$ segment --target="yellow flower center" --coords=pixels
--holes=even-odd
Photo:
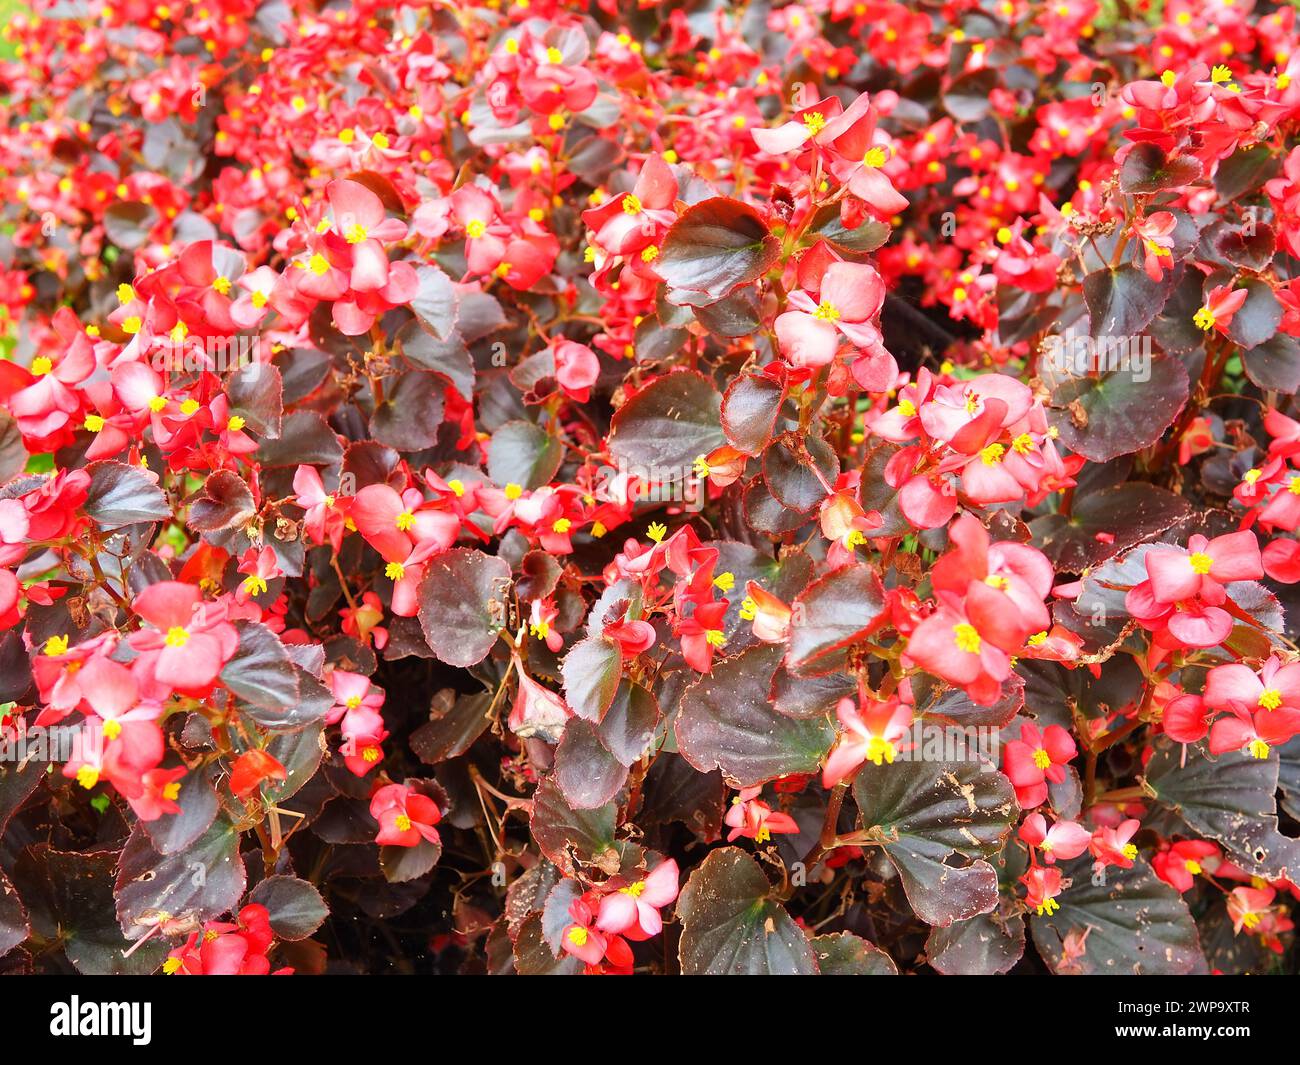
[[[630,215],[635,215],[641,212],[642,208],[642,204],[638,197],[632,194],[626,194],[622,200],[622,209],[625,214]]]
[[[822,113],[818,112],[813,112],[804,115],[802,120],[810,135],[816,136],[823,129],[826,124],[826,120]]]
[[[268,588],[267,582],[260,576],[255,573],[246,577],[242,585],[243,589],[248,596],[257,596],[266,592]]]
[[[405,814],[398,814],[394,821],[395,827],[400,831],[405,832],[411,830],[412,823],[409,817]]]
[[[1195,552],[1190,555],[1188,559],[1190,565],[1194,572],[1199,575],[1205,575],[1209,573],[1213,564],[1212,558],[1206,554],[1201,552]]]
[[[1001,462],[1004,456],[1006,450],[1004,445],[998,443],[994,443],[987,446],[981,450],[980,454],[982,462],[987,466],[992,466]]]
[[[39,356],[32,360],[30,371],[35,376],[43,376],[51,372],[53,368],[53,363],[51,359],[45,356]]]
[[[410,510],[405,510],[396,517],[396,528],[402,531],[406,531],[412,528],[415,523],[415,518],[413,514]]]
[[[552,524],[552,530],[558,534],[565,534],[570,530],[572,523],[570,519],[561,517]]]
[[[405,571],[403,564],[399,562],[388,562],[385,568],[385,576],[394,581],[400,581],[404,576]]]
[[[105,422],[104,418],[97,414],[88,414],[83,422],[84,428],[91,432],[98,433],[104,428]]]
[[[1196,860],[1192,859],[1185,860],[1184,866],[1185,870],[1192,875],[1198,875],[1202,873],[1202,868]]]
[[[892,764],[895,759],[897,751],[894,743],[877,736],[872,736],[868,741],[866,751],[866,759],[878,766],[885,762]]]
[[[1279,690],[1270,688],[1263,691],[1258,698],[1258,705],[1270,711],[1277,709],[1282,704],[1282,696]]]
[[[377,762],[381,756],[381,750],[377,747],[372,745],[365,748],[361,754],[365,762],[372,763]]]
[[[725,633],[721,630],[715,629],[710,629],[705,632],[707,642],[712,646],[721,648],[725,645],[726,641]]]
[[[1214,315],[1209,308],[1204,306],[1197,310],[1193,318],[1194,324],[1200,329],[1204,331],[1208,331],[1214,327],[1216,320]]]
[[[44,649],[44,653],[49,656],[55,656],[67,653],[69,646],[69,638],[66,634],[59,636],[52,636],[47,639]]]
[[[620,888],[619,892],[630,896],[634,898],[639,898],[643,892],[645,884],[643,880]]]
[[[1038,748],[1033,753],[1033,760],[1035,767],[1041,770],[1045,770],[1051,767],[1052,761],[1049,753],[1044,748]]]
[[[345,238],[349,244],[357,244],[366,240],[368,235],[365,227],[354,223],[348,227],[345,233]]]
[[[874,168],[880,168],[888,161],[888,154],[884,148],[879,146],[874,146],[867,151],[863,158],[863,165]]]
[[[111,719],[104,722],[102,731],[105,738],[110,741],[114,740],[119,737],[122,731],[122,725],[116,720]]]
[[[1136,845],[1129,843],[1124,846],[1121,852],[1125,858],[1131,861],[1136,859],[1138,852]]]
[[[97,783],[99,779],[99,770],[91,765],[84,765],[77,771],[76,778],[77,782],[84,788],[88,790],[94,787]]]
[[[189,642],[190,635],[184,627],[178,626],[173,626],[168,629],[165,639],[166,646],[176,648],[182,648]]]
[[[309,261],[308,266],[311,271],[319,277],[329,270],[330,266],[329,261],[322,255],[318,253],[312,255]]]
[[[958,649],[966,653],[979,654],[981,647],[981,639],[978,632],[973,625],[967,622],[961,622],[953,628],[954,642]]]
[[[228,419],[226,430],[232,432],[237,432],[243,429],[246,424],[246,420],[242,416],[234,415]]]
[[[588,929],[576,926],[571,928],[568,934],[568,938],[575,946],[582,947],[587,943],[589,936]]]
[[[1267,758],[1270,752],[1270,748],[1268,744],[1261,739],[1257,738],[1252,740],[1248,747],[1248,753],[1253,757],[1261,760]]]
[[[213,289],[222,295],[227,295],[230,291],[232,287],[232,282],[227,277],[217,277],[212,284]]]
[[[819,304],[814,312],[814,318],[825,321],[836,321],[842,316],[838,308],[828,300],[823,299]]]

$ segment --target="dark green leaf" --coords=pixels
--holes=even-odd
[[[418,590],[419,618],[429,646],[440,660],[452,666],[465,667],[475,665],[485,657],[496,642],[510,588],[510,566],[502,559],[468,548],[454,548],[431,559]]]
[[[1136,452],[1157,442],[1183,408],[1188,396],[1188,377],[1182,361],[1166,356],[1156,356],[1149,362],[1150,380],[1138,380],[1139,375],[1122,369],[1092,377],[1066,378],[1053,389],[1048,419],[1059,432],[1061,441],[1072,450],[1095,462],[1105,462],[1118,456]]]
[[[563,736],[555,752],[555,779],[567,802],[576,810],[589,810],[601,807],[613,800],[627,778],[627,770],[604,745],[592,722],[575,717],[566,724]]]
[[[716,197],[692,205],[676,221],[665,236],[660,252],[654,263],[655,272],[673,288],[705,293],[712,300],[718,300],[740,286],[753,282],[765,274],[776,262],[780,252],[779,244],[757,211],[743,202],[725,197]]]
[[[1060,908],[1054,914],[1031,917],[1031,932],[1039,954],[1054,973],[1133,975],[1184,975],[1204,965],[1195,924],[1180,893],[1157,878],[1143,858],[1126,870],[1108,867],[1104,884],[1093,884],[1089,859],[1085,857],[1061,868],[1071,883],[1056,900]],[[1072,933],[1076,942],[1083,936],[1084,952],[1072,961],[1064,957],[1063,943]]]
[[[140,522],[166,521],[172,514],[164,494],[157,484],[157,477],[138,467],[110,460],[90,463],[87,469],[91,476],[88,498],[84,504],[84,511],[101,529],[112,530]]]
[[[799,595],[793,606],[790,642],[785,665],[794,671],[809,666],[831,653],[866,637],[881,619],[885,610],[882,583],[874,570],[858,564],[849,564],[818,579]]]
[[[998,901],[998,877],[994,868],[985,859],[998,851],[1019,811],[1010,782],[992,767],[974,760],[948,763],[911,760],[876,766],[868,763],[857,775],[853,788],[862,826],[879,844],[897,869],[916,915],[930,925],[943,926],[994,910]],[[958,855],[971,859],[968,863],[955,860]]]
[[[279,939],[292,941],[304,939],[313,934],[329,914],[329,910],[317,889],[308,882],[289,875],[276,875],[260,882],[249,894],[249,901],[266,907],[272,929]]]
[[[674,725],[679,752],[703,773],[718,768],[737,787],[751,786],[792,774],[815,772],[834,739],[834,730],[826,717],[797,719],[777,713],[768,699],[772,678],[782,655],[780,647],[758,645],[714,664],[712,673],[702,677],[685,693]]]
[[[813,950],[803,931],[771,896],[771,888],[759,865],[739,848],[725,847],[711,851],[690,876],[678,899],[676,913],[683,926],[678,951],[683,975],[809,975],[818,972]]]
[[[709,453],[726,442],[720,423],[721,398],[708,379],[695,372],[681,370],[657,379],[634,395],[614,415],[608,440],[610,455],[640,467],[658,467],[665,471],[663,478],[684,478],[689,475],[696,458]]]
[[[557,471],[563,459],[564,449],[561,441],[534,423],[522,420],[505,423],[493,433],[489,451],[488,466],[489,476],[500,486],[516,484],[526,489],[535,489],[548,484]]]

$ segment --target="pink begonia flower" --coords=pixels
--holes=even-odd
[[[832,155],[828,167],[837,180],[848,185],[850,194],[866,203],[872,215],[879,220],[888,221],[908,207],[908,201],[895,187],[882,168],[889,162],[892,152],[888,145],[877,142],[876,129],[878,114],[870,102],[869,95],[864,93],[851,103],[842,115],[829,121],[822,131],[823,137],[829,135]]]
[[[871,322],[883,305],[885,289],[879,274],[869,265],[837,261],[829,266],[822,278],[817,300],[801,289],[790,293],[788,305],[793,308],[778,316],[774,326],[784,358],[793,366],[814,368],[824,366],[833,361],[843,337],[861,348],[877,348],[882,344],[879,330]]]
[[[1180,892],[1185,893],[1194,886],[1196,876],[1206,873],[1212,875],[1222,861],[1219,847],[1207,841],[1185,840],[1173,843],[1169,848],[1153,856],[1152,867],[1157,876]]]
[[[561,696],[545,687],[528,676],[521,661],[516,657],[513,661],[519,679],[518,690],[508,718],[508,728],[521,738],[536,737],[548,743],[558,743],[563,733],[565,725],[573,713]]]
[[[680,873],[676,862],[671,858],[662,862],[642,879],[622,886],[601,899],[596,924],[603,931],[624,936],[635,941],[647,939],[659,933],[663,927],[660,909],[672,903],[678,896]]]
[[[417,846],[421,840],[441,846],[441,836],[434,827],[441,819],[442,813],[433,799],[404,784],[391,784],[378,788],[370,799],[370,813],[380,823],[375,842],[381,845],[408,847]]]
[[[1092,835],[1087,829],[1075,822],[1066,820],[1058,820],[1049,828],[1042,814],[1034,813],[1027,816],[1019,831],[1021,840],[1040,850],[1046,862],[1053,863],[1057,860],[1070,860],[1082,854],[1088,849]]]
[[[904,657],[928,672],[966,690],[972,699],[981,705],[992,705],[1000,697],[1002,684],[1011,673],[1011,655],[1024,641],[1017,639],[1019,623],[1014,607],[1004,595],[985,605],[978,625],[959,596],[939,591],[937,609],[917,625],[908,640]]]
[[[846,697],[839,700],[836,711],[842,730],[830,752],[823,770],[823,787],[830,788],[851,775],[861,766],[869,761],[878,766],[886,762],[892,764],[900,750],[907,749],[903,742],[913,724],[913,707],[895,695],[886,700],[865,699],[858,702]]]
[[[758,798],[762,787],[752,787],[741,790],[727,810],[724,821],[731,829],[728,835],[728,843],[742,837],[754,839],[758,843],[770,841],[772,833],[797,833],[800,828],[790,815],[772,810],[770,806]]]
[[[1023,809],[1031,809],[1042,804],[1048,797],[1048,782],[1061,784],[1066,778],[1065,766],[1077,755],[1077,746],[1067,730],[1058,725],[1048,725],[1041,733],[1036,725],[1027,722],[1021,726],[1020,739],[1008,742],[1004,749],[1003,770],[1015,788],[1018,802]]]
[[[1020,878],[1020,882],[1025,885],[1027,891],[1026,904],[1034,909],[1038,916],[1050,915],[1060,908],[1056,898],[1062,890],[1062,872],[1053,866],[1034,866]]]
[[[326,724],[335,724],[347,713],[363,708],[379,713],[385,703],[385,693],[372,685],[368,676],[334,668],[329,675],[329,684],[335,703],[326,714],[324,720]]]
[[[1285,706],[1275,710],[1259,709],[1252,711],[1244,706],[1231,706],[1229,713],[1214,722],[1209,731],[1209,750],[1216,755],[1238,750],[1260,760],[1268,757],[1273,747],[1285,744],[1300,731],[1300,709]]]
[[[963,514],[950,527],[949,536],[952,547],[935,564],[931,576],[933,589],[967,596],[966,608],[977,628],[983,629],[1015,618],[1021,644],[1031,635],[1050,629],[1051,617],[1043,601],[1050,595],[1055,578],[1053,567],[1044,554],[1032,546],[1009,541],[993,543],[983,524],[971,514]],[[985,589],[1005,598],[1014,609],[1009,610]],[[983,611],[986,601],[992,608],[994,615],[985,621]]]
[[[151,769],[141,774],[141,791],[139,795],[126,799],[140,821],[151,822],[164,815],[172,815],[180,813],[182,809],[178,802],[181,786],[180,782],[186,774],[185,766],[179,766],[172,769]]]
[[[342,744],[341,748],[346,768],[356,776],[363,777],[377,767],[383,756],[382,744],[389,734],[379,713],[372,708],[363,706],[348,712],[341,725]]]
[[[1100,827],[1094,831],[1089,847],[1095,859],[1094,868],[1102,869],[1109,865],[1114,865],[1124,869],[1131,868],[1138,854],[1137,846],[1129,842],[1140,826],[1139,820],[1130,818],[1125,820],[1116,827],[1106,826]]]
[[[1157,211],[1148,216],[1133,228],[1139,240],[1138,253],[1142,260],[1143,269],[1150,279],[1157,282],[1161,281],[1165,270],[1173,268],[1172,248],[1174,244],[1172,235],[1177,223],[1175,216],[1167,211]]]
[[[1264,574],[1257,536],[1248,529],[1210,539],[1198,534],[1190,537],[1186,549],[1160,545],[1147,552],[1144,561],[1154,598],[1161,603],[1171,603],[1200,597],[1212,606],[1224,601],[1223,584],[1235,581],[1260,579]]]
[[[1248,294],[1246,288],[1231,290],[1229,286],[1219,286],[1210,290],[1203,306],[1194,314],[1194,324],[1203,331],[1215,330],[1221,334],[1227,336],[1227,328],[1236,312],[1244,303]]]
[[[659,155],[651,155],[646,160],[630,193],[613,196],[599,206],[583,212],[582,222],[595,233],[594,243],[611,255],[631,255],[652,246],[658,233],[667,229],[677,219],[673,207],[678,191],[677,181],[667,164]]]
[[[388,284],[390,265],[384,243],[403,239],[407,233],[407,225],[397,219],[390,219],[379,196],[361,183],[345,179],[331,181],[325,190],[333,218],[334,230],[350,247],[351,256],[349,286],[353,291],[362,292],[382,289]]]
[[[1215,710],[1241,705],[1252,711],[1259,708],[1271,711],[1279,708],[1300,709],[1300,662],[1284,663],[1275,655],[1269,658],[1257,672],[1238,662],[1217,666],[1208,672],[1203,696],[1206,705]]]
[[[836,96],[830,96],[795,112],[791,120],[772,128],[757,128],[751,131],[751,135],[760,149],[770,155],[780,155],[803,146],[810,141],[819,146],[829,146],[834,138],[848,130],[835,120],[845,113],[842,102]]]
[[[238,648],[239,638],[236,629],[227,621],[224,608],[219,605],[201,602],[202,596],[197,586],[175,581],[163,581],[148,587],[133,600],[132,609],[151,625],[128,636],[129,644],[142,654],[135,667],[137,678],[142,673],[158,683],[185,694],[205,694]]]
[[[561,340],[552,347],[556,380],[567,397],[579,403],[585,403],[589,400],[591,388],[599,378],[600,368],[598,357],[588,346],[569,340]]]
[[[754,636],[765,643],[783,643],[788,638],[792,617],[792,610],[790,606],[751,580],[747,582],[746,597],[741,603],[740,615],[742,619],[751,622]]]
[[[163,758],[166,748],[162,729],[154,722],[132,721],[122,725],[115,731],[94,717],[88,717],[74,736],[72,753],[62,770],[63,777],[75,780],[85,789],[92,789],[101,779],[107,781],[127,799],[141,797],[145,792],[144,774],[156,768]]]
[[[1206,737],[1209,727],[1209,719],[1212,715],[1201,696],[1188,693],[1171,700],[1164,708],[1162,718],[1162,726],[1164,731],[1170,738],[1179,743],[1194,743]]]
[[[561,934],[561,944],[564,951],[578,958],[588,966],[598,965],[605,956],[609,940],[594,925],[594,916],[586,902],[580,898],[571,903],[568,913],[574,922],[565,927]]]

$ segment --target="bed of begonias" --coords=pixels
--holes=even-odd
[[[1300,831],[1300,43],[1296,9],[1270,0],[813,0],[809,3],[486,0],[432,2],[35,0],[4,25],[0,69],[0,971],[101,973],[1267,973],[1293,970]]]

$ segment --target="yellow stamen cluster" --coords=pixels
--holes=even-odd
[[[982,643],[980,635],[973,625],[967,622],[963,622],[956,625],[952,630],[955,644],[958,649],[966,653],[976,654],[980,653]]]

